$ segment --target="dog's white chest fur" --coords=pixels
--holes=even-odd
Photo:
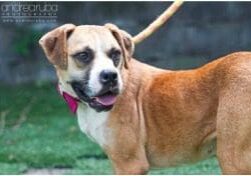
[[[109,114],[109,112],[101,112],[99,113],[92,109],[93,108],[88,108],[81,104],[80,103],[77,112],[78,119],[78,123],[82,132],[83,132],[92,140],[102,146],[106,145],[108,141],[107,141],[110,131],[107,126],[107,121]]]

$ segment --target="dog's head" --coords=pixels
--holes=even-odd
[[[116,101],[117,95],[121,93],[123,86],[121,72],[123,68],[128,68],[128,63],[134,51],[134,45],[129,34],[112,24],[107,24],[104,26],[84,25],[80,26],[76,26],[72,24],[66,24],[49,32],[42,37],[39,42],[43,49],[49,61],[55,66],[60,85],[60,89],[75,97],[77,97],[83,102],[89,105],[89,106],[97,111],[106,111],[111,109]]]

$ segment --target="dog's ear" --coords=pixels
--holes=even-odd
[[[70,34],[72,33],[76,26],[72,24],[65,24],[45,34],[39,41],[39,43],[46,55],[49,61],[55,66],[57,66],[62,69],[67,69],[67,40]]]
[[[134,52],[134,43],[133,43],[131,35],[124,31],[118,28],[116,25],[108,23],[109,24],[105,24],[105,27],[108,28],[116,39],[122,50],[122,52],[124,59],[124,64],[126,69],[128,69],[129,65],[129,62]]]

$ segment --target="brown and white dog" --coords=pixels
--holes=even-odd
[[[234,174],[251,173],[251,52],[240,52],[231,54],[216,60],[200,68],[192,70],[176,71],[164,70],[147,65],[132,58],[134,45],[129,34],[110,24],[103,26],[86,25],[78,26],[71,24],[66,24],[47,33],[41,38],[40,43],[48,59],[55,67],[59,81],[60,91],[64,93],[78,101],[77,113],[79,125],[82,131],[101,146],[111,161],[116,174],[142,174],[147,172],[150,167],[164,167],[199,161],[216,153],[220,163],[223,173]]]

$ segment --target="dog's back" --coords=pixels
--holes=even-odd
[[[148,156],[153,165],[160,166],[176,164],[195,161],[211,155],[215,153],[216,143],[216,134],[217,136],[217,154],[222,162],[222,167],[226,168],[225,172],[230,173],[235,173],[233,168],[242,169],[244,173],[251,170],[247,163],[250,162],[248,155],[244,156],[243,151],[250,153],[251,144],[247,138],[251,134],[251,52],[239,52],[225,56],[198,69],[185,71],[173,71],[163,72],[154,75],[142,101],[145,118],[147,135],[147,145],[146,145]]]

